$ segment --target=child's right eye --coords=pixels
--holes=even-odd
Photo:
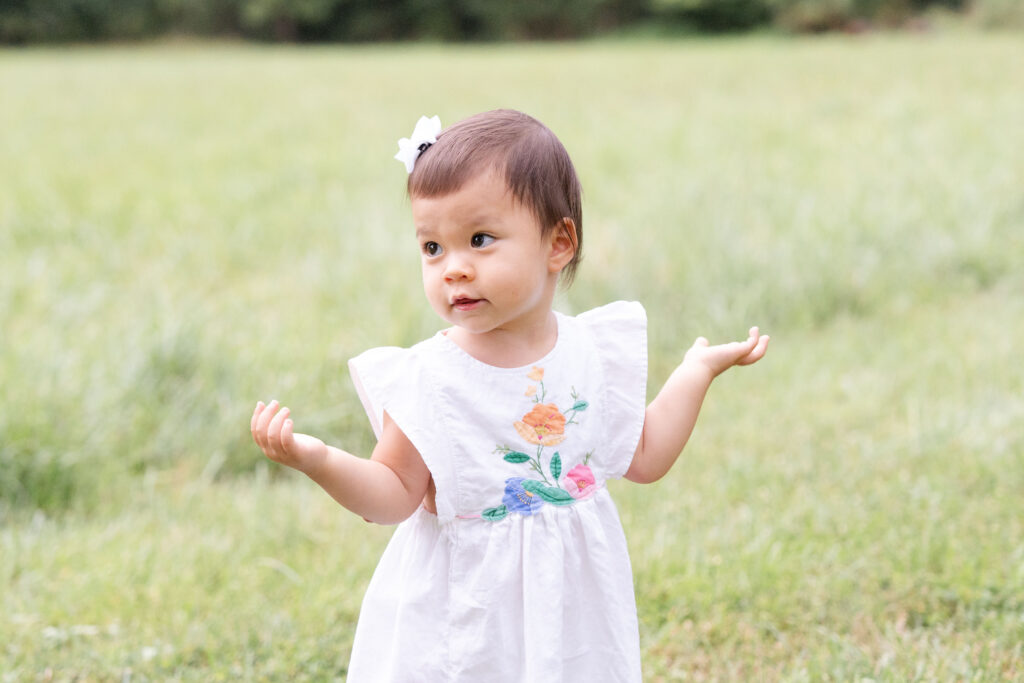
[[[439,255],[442,251],[441,247],[438,243],[431,241],[427,241],[422,246],[422,251],[427,255],[432,257]]]

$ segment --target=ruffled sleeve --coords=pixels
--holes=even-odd
[[[445,470],[438,462],[438,442],[436,434],[431,434],[430,426],[436,424],[438,419],[434,397],[435,385],[426,369],[427,364],[421,356],[424,352],[421,344],[411,348],[383,347],[368,350],[348,362],[351,377],[375,435],[380,440],[385,411],[417,449],[429,469],[438,489],[448,486],[449,479]],[[454,512],[442,509],[442,496],[437,496],[438,517],[451,516]]]
[[[641,435],[645,417],[648,355],[647,350],[647,322],[645,310],[640,303],[619,301],[597,308],[576,317],[590,333],[603,373],[603,399],[601,403],[603,436],[602,443],[611,457],[603,463],[605,478],[623,477],[630,465]]]
[[[382,434],[383,416],[385,409],[395,420],[393,395],[401,395],[400,385],[407,373],[407,358],[410,350],[396,347],[381,347],[368,350],[348,362],[349,371],[355,388],[372,427],[375,437],[379,440]]]

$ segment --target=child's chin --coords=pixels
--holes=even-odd
[[[468,334],[477,335],[485,334],[492,331],[494,327],[490,325],[479,324],[475,324],[472,322],[456,322],[454,324]]]
[[[495,325],[494,321],[488,316],[482,315],[478,308],[470,311],[463,311],[453,310],[446,318],[450,323],[467,331],[476,334],[485,333],[494,329]]]
[[[480,320],[466,320],[464,319],[453,322],[453,325],[461,330],[464,334],[475,337],[479,337],[494,331],[496,326],[493,322]]]

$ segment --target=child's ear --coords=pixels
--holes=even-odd
[[[555,225],[550,234],[551,244],[551,250],[549,254],[549,272],[559,272],[569,264],[575,255],[578,243],[575,223],[571,218],[565,217]]]

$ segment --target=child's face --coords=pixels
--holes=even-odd
[[[516,332],[547,323],[559,272],[565,263],[555,239],[542,236],[538,221],[530,210],[516,201],[502,178],[492,172],[473,179],[456,192],[438,197],[412,197],[411,206],[422,258],[422,271],[425,293],[433,308],[444,320],[471,333],[482,335],[498,332]]]

